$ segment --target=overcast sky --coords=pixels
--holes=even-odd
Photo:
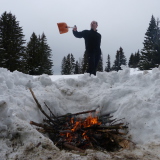
[[[98,23],[98,31],[102,36],[101,47],[103,55],[103,62],[105,63],[107,59],[107,55],[110,54],[112,63],[115,59],[116,51],[122,46],[128,62],[131,53],[134,53],[143,48],[143,43],[145,34],[149,26],[152,14],[156,19],[160,17],[160,0],[0,0],[0,14],[2,15],[5,11],[10,12],[15,15],[19,24],[23,29],[23,33],[27,42],[28,42],[33,32],[40,36],[44,32],[47,38],[48,45],[50,46],[52,50],[54,67],[53,68],[54,74],[60,74],[61,68],[61,64],[63,57],[68,55],[69,53],[73,54],[76,60],[83,57],[85,49],[84,40],[82,39],[75,38],[72,33],[71,28],[68,33],[63,34],[59,34],[57,23],[62,22],[66,22],[68,26],[72,26],[76,25],[79,31],[86,29],[90,29],[90,22],[95,19]]]

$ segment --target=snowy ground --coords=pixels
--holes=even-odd
[[[96,76],[90,76],[87,74],[81,75],[61,76],[52,75],[54,76],[43,75],[36,77],[26,75],[16,71],[12,73],[5,69],[0,68],[0,160],[45,160],[49,159],[62,160],[89,160],[120,159],[124,160],[131,159],[155,160],[160,159],[160,155],[159,151],[160,145],[160,89],[160,69],[156,68],[149,72],[147,71],[141,72],[133,69],[125,68],[121,71],[117,72],[103,73],[98,72]],[[29,121],[42,122],[43,116],[37,107],[28,88],[32,88],[38,100],[44,109],[45,109],[44,101],[49,106],[56,115],[62,115],[66,113],[74,113],[94,109],[100,106],[100,114],[113,113],[114,117],[120,119],[125,117],[125,121],[129,123],[129,134],[132,140],[136,145],[135,147],[128,150],[124,150],[114,153],[101,152],[87,149],[84,155],[73,152],[60,151],[47,137],[36,131],[35,127],[29,124]]]

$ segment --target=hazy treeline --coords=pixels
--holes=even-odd
[[[53,75],[53,68],[52,51],[50,47],[47,43],[47,38],[44,33],[37,35],[33,32],[28,43],[24,38],[22,27],[19,26],[19,22],[17,21],[15,16],[11,13],[4,12],[0,18],[0,67],[6,68],[11,71],[17,70],[27,74],[34,75],[39,75],[44,74]],[[141,70],[148,70],[159,66],[160,62],[160,30],[159,23],[160,21],[155,19],[152,14],[149,26],[145,35],[143,45],[143,49],[131,54],[128,61],[128,63],[122,46],[116,51],[115,55],[115,59],[111,65],[111,59],[109,54],[107,55],[107,59],[103,60],[103,51],[98,65],[97,71],[103,72],[104,71],[108,72],[121,70],[121,65],[127,65],[132,68],[138,68]],[[86,72],[88,65],[86,53],[84,51],[83,57],[78,60],[75,60],[74,55],[71,53],[63,57],[61,65],[61,74],[65,75],[74,74],[81,74]]]

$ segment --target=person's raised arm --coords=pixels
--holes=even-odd
[[[77,38],[83,38],[84,36],[83,30],[82,32],[78,32],[77,29],[76,24],[73,29],[73,35]]]

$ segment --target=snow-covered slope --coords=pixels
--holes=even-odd
[[[112,157],[122,157],[134,155],[136,157],[146,159],[152,158],[156,159],[160,158],[157,148],[159,148],[160,142],[160,118],[160,69],[156,68],[149,72],[147,71],[141,72],[133,69],[125,68],[121,71],[117,72],[104,73],[98,72],[96,76],[88,76],[90,74],[65,76],[54,76],[43,75],[35,77],[15,71],[13,73],[3,68],[0,68],[0,160],[13,159],[31,159],[36,160],[49,158],[58,160],[63,159],[82,159],[87,160],[95,158],[99,159],[115,159]],[[112,113],[116,119],[125,118],[124,121],[129,123],[129,134],[132,140],[136,145],[136,149],[124,151],[116,154],[112,154],[90,150],[86,151],[86,155],[84,156],[63,151],[61,151],[46,137],[38,132],[34,127],[29,124],[29,121],[42,122],[43,116],[37,107],[28,88],[32,88],[35,95],[42,107],[46,110],[44,102],[49,106],[56,115],[62,115],[66,113],[74,113],[86,110],[90,110],[99,107],[100,114]]]

